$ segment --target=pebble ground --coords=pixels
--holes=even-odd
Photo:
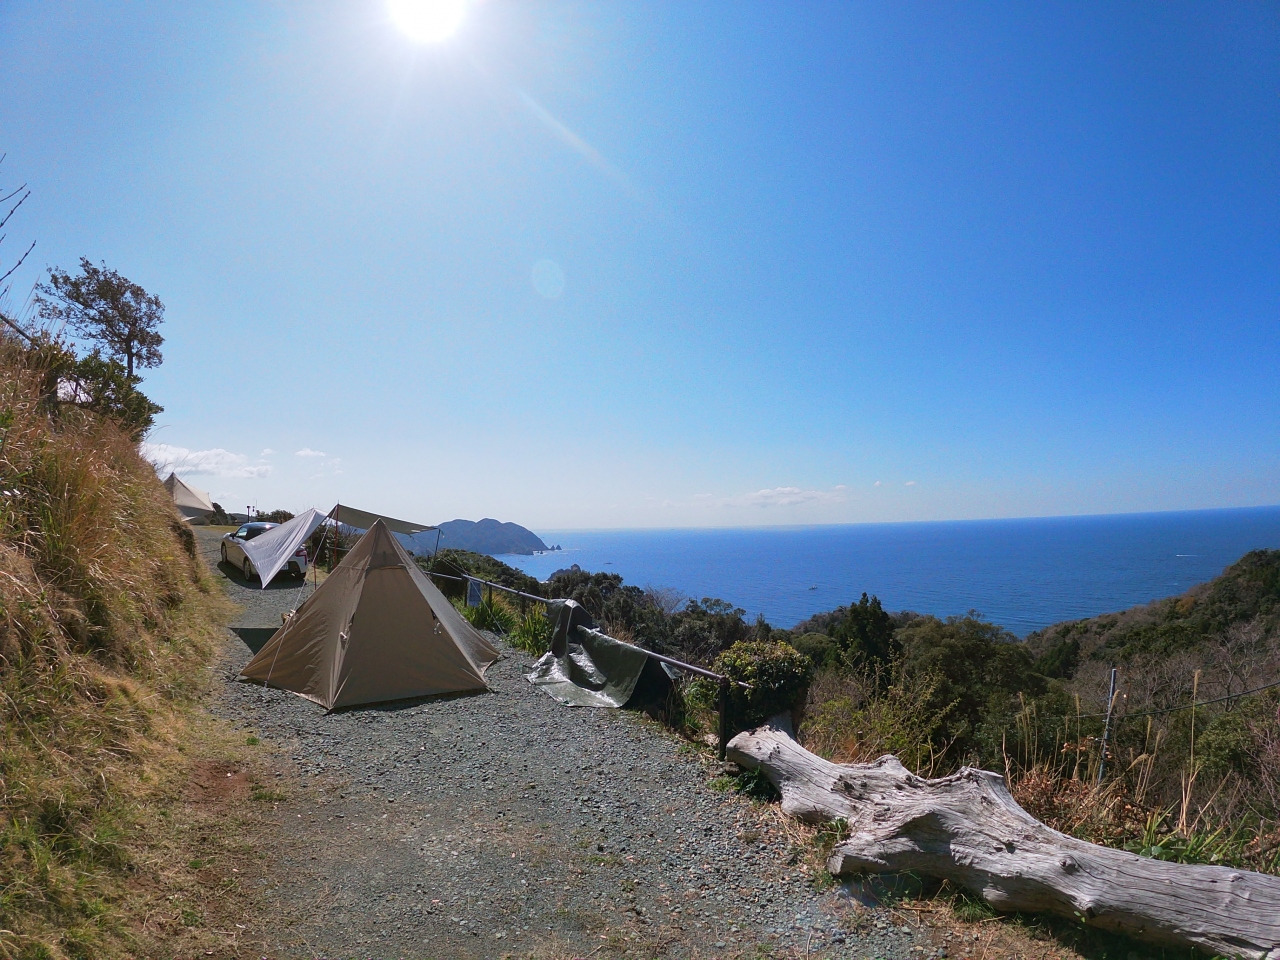
[[[506,957],[791,957],[908,958],[926,954],[917,933],[885,910],[864,908],[842,888],[825,888],[807,873],[775,810],[718,788],[715,760],[639,714],[562,707],[523,680],[531,660],[508,647],[487,673],[491,693],[369,707],[330,714],[294,694],[236,682],[233,676],[303,595],[294,581],[282,580],[263,591],[218,563],[218,535],[198,530],[202,551],[242,611],[227,638],[213,710],[291,760],[257,796],[277,808],[281,834],[259,894],[279,924],[272,932],[281,956],[344,958]]]

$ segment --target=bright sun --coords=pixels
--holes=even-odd
[[[404,34],[416,42],[429,43],[439,42],[447,39],[457,31],[466,13],[467,0],[389,0],[388,6],[391,19]]]

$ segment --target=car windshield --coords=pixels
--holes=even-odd
[[[273,528],[277,524],[252,524],[243,526],[237,533],[236,536],[242,539],[251,540]]]

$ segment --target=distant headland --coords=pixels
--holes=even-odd
[[[477,521],[458,519],[438,524],[440,532],[439,549],[457,549],[491,555],[531,555],[558,549],[558,547],[548,547],[536,534],[519,524],[487,518]]]

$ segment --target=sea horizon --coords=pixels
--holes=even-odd
[[[749,530],[756,531],[817,529],[828,528],[941,524],[970,524],[1048,520],[1077,520],[1128,517],[1153,517],[1174,515],[1213,514],[1262,510],[1280,510],[1280,503],[1263,505],[1090,513],[1039,514],[1011,517],[963,518],[945,519],[844,521],[827,523],[660,526],[575,527],[526,528],[546,541],[548,536],[583,533],[621,533]]]
[[[742,607],[750,618],[762,613],[773,626],[789,628],[816,613],[857,601],[863,591],[878,596],[886,608],[946,617],[974,611],[1021,637],[1054,623],[1114,612],[1177,594],[1216,576],[1251,549],[1280,549],[1280,505],[1267,506],[983,519],[896,521],[744,527],[560,529],[534,531],[550,546],[560,544],[564,549],[535,555],[500,555],[499,559],[541,579],[572,563],[590,571],[619,573],[629,585],[673,588],[693,598],[716,597]]]

